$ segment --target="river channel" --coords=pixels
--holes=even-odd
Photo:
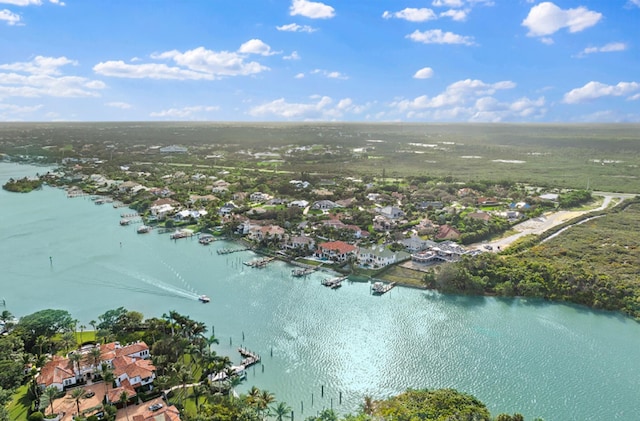
[[[174,310],[206,323],[220,340],[217,351],[239,361],[236,349],[241,344],[261,355],[263,364],[251,369],[241,392],[253,385],[270,391],[293,408],[298,420],[330,406],[342,413],[356,411],[366,394],[380,399],[410,388],[434,388],[451,387],[474,395],[486,403],[492,413],[519,412],[528,418],[539,417],[550,420],[635,420],[640,412],[640,324],[617,314],[592,311],[582,307],[522,299],[446,296],[434,292],[397,287],[384,296],[372,296],[369,283],[348,282],[335,291],[319,284],[326,275],[316,273],[303,278],[292,278],[290,265],[277,261],[260,270],[241,264],[256,257],[250,251],[219,256],[215,250],[237,246],[223,241],[202,247],[195,239],[170,240],[167,234],[136,234],[136,225],[119,226],[120,215],[128,208],[115,209],[109,204],[99,206],[87,198],[68,199],[63,190],[46,187],[28,194],[13,194],[0,189],[0,297],[17,317],[45,308],[66,309],[84,325],[107,310],[122,306],[152,317]],[[1,163],[0,181],[37,173],[41,168]],[[199,293],[212,297],[208,305],[196,301]]]

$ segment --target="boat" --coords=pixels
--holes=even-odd
[[[120,221],[120,225],[123,226],[129,225],[131,222],[131,220],[124,218],[126,219],[121,219]]]
[[[152,227],[147,225],[142,225],[136,229],[138,234],[149,233],[152,229]]]
[[[199,238],[199,243],[203,245],[207,245],[211,243],[215,240],[214,236],[210,234],[201,234]]]
[[[210,298],[206,295],[200,295],[197,299],[203,303],[208,303],[210,302]]]

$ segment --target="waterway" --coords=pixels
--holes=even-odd
[[[215,250],[236,245],[220,241],[204,247],[194,238],[174,241],[158,233],[136,234],[136,225],[119,226],[120,215],[128,208],[114,209],[110,204],[96,205],[87,198],[67,199],[62,189],[47,188],[24,195],[0,191],[0,298],[5,298],[8,310],[20,316],[45,308],[65,309],[86,325],[105,311],[122,306],[152,317],[174,310],[206,323],[220,340],[217,351],[239,361],[236,349],[241,344],[262,355],[263,364],[250,369],[241,392],[253,385],[270,391],[293,408],[298,420],[330,406],[342,413],[356,411],[366,394],[380,399],[410,388],[452,387],[474,395],[486,403],[492,413],[521,412],[529,419],[540,416],[546,420],[634,420],[640,413],[640,359],[640,324],[617,314],[592,311],[581,307],[519,299],[447,296],[435,292],[397,287],[384,296],[371,296],[369,283],[346,283],[336,291],[320,286],[325,275],[318,273],[302,278],[291,278],[291,267],[281,261],[254,270],[241,263],[256,257],[250,251],[218,256]],[[42,168],[2,163],[0,167],[0,184],[8,179],[42,172]],[[196,300],[199,293],[211,296],[211,304],[201,304]]]

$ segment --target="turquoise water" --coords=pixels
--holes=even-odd
[[[219,257],[215,250],[235,245],[219,241],[205,248],[194,239],[173,240],[156,233],[137,235],[134,226],[119,227],[120,214],[127,211],[107,204],[98,206],[86,198],[67,199],[61,190],[49,188],[27,194],[11,194],[0,189],[0,296],[6,299],[8,309],[19,316],[45,308],[64,308],[85,325],[108,309],[124,306],[155,317],[174,309],[213,326],[220,341],[217,351],[239,361],[235,348],[242,343],[263,356],[263,365],[251,370],[241,392],[253,385],[269,390],[293,407],[297,420],[332,406],[342,413],[355,410],[365,396],[386,397],[410,388],[452,387],[475,395],[487,404],[492,413],[521,411],[528,419],[538,416],[549,420],[634,420],[639,418],[640,325],[622,316],[565,305],[515,299],[447,296],[428,291],[398,288],[381,297],[370,295],[368,283],[346,283],[337,291],[320,286],[321,273],[299,279],[290,277],[291,267],[278,261],[263,269],[250,269],[241,263],[256,257],[248,251]],[[43,171],[34,167],[0,164],[0,181]],[[210,305],[197,302],[198,293],[210,295]]]

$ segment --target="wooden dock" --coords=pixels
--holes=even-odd
[[[274,260],[276,259],[272,257],[265,257],[258,259],[254,260],[245,262],[242,263],[245,265],[254,268],[262,268],[267,266],[267,264],[268,264]]]
[[[193,236],[193,232],[192,231],[184,230],[179,230],[181,231],[177,231],[170,235],[170,239],[175,240],[183,238],[185,238]]]
[[[292,269],[291,274],[295,277],[302,277],[310,274],[316,271],[318,269],[314,268],[299,268],[297,269]]]
[[[375,295],[382,295],[386,293],[396,286],[396,282],[391,282],[393,283],[386,284],[382,282],[375,282],[372,286],[372,293]]]
[[[332,289],[336,289],[341,287],[342,282],[348,278],[348,276],[340,276],[342,277],[328,278],[327,278],[321,281],[321,284]]]
[[[227,249],[225,248],[217,250],[217,254],[219,255],[223,255],[228,254],[239,252],[250,250],[250,248],[246,247],[247,248],[243,248]]]
[[[247,368],[259,362],[260,362],[261,358],[258,354],[243,347],[238,347],[238,351],[243,358],[241,362],[241,366]]]

